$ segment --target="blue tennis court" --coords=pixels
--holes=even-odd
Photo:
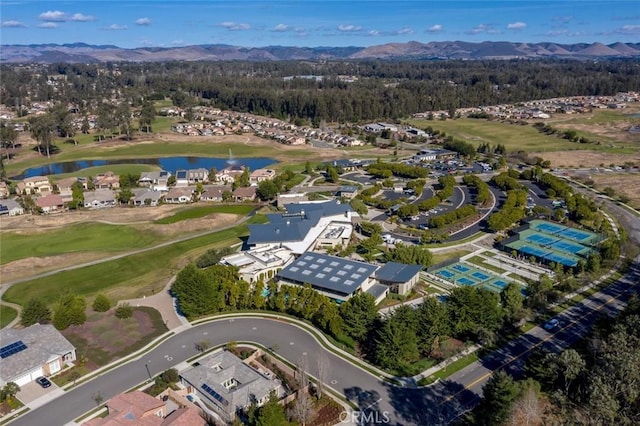
[[[482,281],[486,280],[490,278],[490,276],[482,272],[477,271],[471,274],[474,278],[477,278]]]
[[[501,280],[496,280],[498,281],[494,281],[492,284],[500,288],[500,289],[504,289],[509,283]]]
[[[563,251],[573,253],[579,253],[587,249],[586,247],[561,240],[551,243],[551,247]]]
[[[558,239],[547,236],[539,234],[535,233],[537,234],[532,234],[526,237],[525,241],[542,245],[548,245],[556,241]]]
[[[568,257],[555,252],[551,252],[544,256],[544,259],[558,263],[559,263],[566,266],[573,267],[577,265],[577,259],[576,259],[572,257]]]
[[[546,222],[540,222],[535,225],[535,229],[552,234],[555,234],[562,231],[567,228],[564,228],[566,227],[560,225],[556,225]]]
[[[455,275],[456,274],[452,272],[445,269],[439,271],[438,272],[437,270],[436,275],[439,275],[447,279],[453,278]]]
[[[470,269],[471,268],[467,267],[466,266],[459,263],[458,263],[451,267],[455,270],[464,273],[468,272]]]
[[[533,246],[527,245],[522,245],[519,249],[521,252],[532,255],[540,257],[544,257],[548,252],[548,251]]]
[[[459,279],[456,281],[460,284],[464,285],[468,285],[468,286],[476,284],[476,282],[466,277],[463,277]]]
[[[587,239],[591,237],[592,235],[585,232],[584,232],[569,228],[568,228],[564,230],[558,235],[575,240],[582,241]]]

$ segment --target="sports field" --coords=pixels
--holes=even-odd
[[[478,269],[470,264],[463,262],[458,262],[436,270],[431,273],[445,280],[457,285],[470,286],[478,286],[496,292],[502,291],[511,281],[488,271]]]

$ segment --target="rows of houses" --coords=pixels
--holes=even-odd
[[[249,174],[249,187],[240,187],[233,189],[230,185],[245,172],[244,166],[232,165],[211,176],[209,170],[202,168],[183,170],[178,170],[174,176],[175,182],[173,186],[169,186],[171,173],[163,170],[141,173],[138,183],[139,188],[132,188],[133,197],[131,201],[134,206],[155,206],[162,202],[172,204],[190,203],[195,201],[214,202],[248,202],[256,200],[256,189],[259,183],[275,178],[276,172],[272,169],[256,169]],[[64,178],[52,183],[47,176],[37,176],[26,178],[16,184],[16,192],[17,196],[30,195],[38,207],[44,214],[64,211],[66,205],[73,200],[73,188],[78,182],[83,186],[84,208],[95,209],[117,206],[117,193],[120,188],[120,177],[111,172],[98,175],[90,183],[85,177],[74,177]],[[24,214],[24,210],[16,200],[8,199],[10,189],[3,181],[0,185],[0,215],[17,215]],[[202,193],[196,192],[197,184],[202,184]]]
[[[594,109],[618,109],[625,108],[627,104],[640,102],[640,92],[620,92],[613,96],[585,96],[563,97],[528,101],[516,104],[505,104],[456,109],[456,113],[466,117],[471,114],[484,113],[500,119],[547,119],[557,113],[569,114],[590,112]],[[449,117],[449,112],[445,110],[438,111],[424,112],[413,114],[413,118],[426,118],[431,115],[438,117],[442,116]]]

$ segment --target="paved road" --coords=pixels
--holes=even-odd
[[[506,368],[517,373],[532,348],[542,345],[551,350],[561,350],[585,334],[600,314],[612,314],[618,311],[630,294],[629,288],[637,293],[640,280],[640,255],[631,271],[616,283],[586,299],[557,317],[561,322],[562,328],[552,335],[537,327],[474,364],[454,374],[447,380],[425,389],[396,387],[379,379],[326,351],[306,332],[288,323],[269,319],[228,319],[193,327],[171,338],[140,359],[122,366],[68,392],[59,398],[38,409],[29,412],[11,424],[18,425],[63,425],[91,409],[95,404],[91,395],[100,394],[106,400],[116,394],[134,386],[147,378],[145,363],[154,375],[196,354],[195,343],[207,338],[213,346],[232,341],[252,341],[267,346],[277,347],[280,354],[294,363],[306,355],[311,373],[316,375],[318,354],[324,353],[330,366],[327,381],[329,385],[369,412],[388,413],[392,425],[433,425],[448,424],[476,402],[482,386],[490,376],[490,372],[510,361]]]

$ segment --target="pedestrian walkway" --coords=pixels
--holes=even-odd
[[[160,312],[166,326],[170,331],[180,327],[190,327],[190,324],[186,318],[176,312],[175,305],[175,299],[171,296],[170,291],[171,286],[175,280],[175,276],[172,277],[161,291],[151,296],[123,301],[134,307],[145,306],[153,308]]]

